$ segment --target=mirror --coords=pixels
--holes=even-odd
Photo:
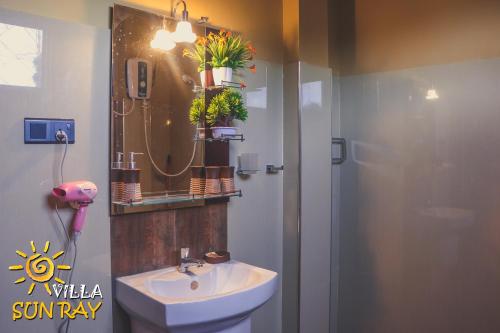
[[[171,18],[115,4],[113,11],[112,42],[112,70],[110,175],[111,181],[111,215],[203,205],[203,200],[184,200],[189,193],[191,173],[190,166],[204,166],[205,141],[196,140],[196,126],[190,123],[188,115],[193,99],[204,93],[199,89],[200,79],[197,63],[183,55],[183,50],[191,45],[179,42],[172,50],[164,51],[153,48],[150,43],[155,37],[157,31],[163,26],[170,31],[174,31],[177,22]],[[198,36],[205,36],[205,26],[193,24],[193,32]],[[130,197],[147,197],[149,203],[139,200],[130,200]],[[171,199],[164,203],[166,195]]]

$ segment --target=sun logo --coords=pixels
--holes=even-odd
[[[53,295],[48,283],[54,276],[54,271],[56,267],[59,270],[71,270],[70,265],[55,265],[54,261],[62,255],[65,251],[60,251],[56,253],[51,257],[44,256],[40,253],[37,253],[37,250],[34,241],[31,241],[30,243],[33,254],[30,256],[20,250],[16,250],[16,253],[22,258],[26,260],[26,265],[13,265],[9,266],[9,270],[16,271],[24,270],[26,272],[27,276],[32,282],[28,290],[28,295],[32,294],[37,283],[43,284],[47,293]],[[20,284],[26,281],[28,279],[23,276],[14,281],[14,284]],[[51,242],[47,241],[44,246],[43,253],[46,254],[49,250]],[[55,281],[63,285],[66,282],[55,276]]]

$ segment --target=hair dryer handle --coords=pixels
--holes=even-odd
[[[81,205],[75,214],[74,218],[73,227],[73,231],[76,232],[80,232],[83,228],[85,221],[87,210],[87,205]]]

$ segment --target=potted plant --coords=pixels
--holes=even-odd
[[[228,31],[221,29],[218,34],[210,33],[207,38],[206,43],[207,52],[211,55],[211,59],[209,62],[213,69],[213,76],[215,85],[222,85],[222,81],[232,81],[232,76],[233,72],[246,67],[253,58],[255,54],[255,49],[249,41],[244,41],[240,35],[236,35]],[[250,70],[255,71],[255,65],[247,66]]]
[[[248,116],[248,112],[243,102],[243,99],[240,92],[232,89],[225,89],[224,91],[213,97],[206,112],[206,121],[211,127],[213,138],[220,138],[226,135],[233,135],[237,134],[237,128],[231,126],[234,119],[245,121]]]
[[[203,37],[199,37],[196,41],[193,47],[189,48],[185,48],[183,51],[183,56],[189,58],[198,63],[198,71],[200,74],[200,78],[202,86],[203,87],[209,86],[213,84],[212,70],[206,70],[206,50],[207,38]]]
[[[206,132],[204,127],[202,127],[202,117],[205,111],[205,101],[204,94],[195,98],[192,103],[189,112],[189,119],[191,123],[197,127],[197,132],[198,138],[202,139],[206,138]]]

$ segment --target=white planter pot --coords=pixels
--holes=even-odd
[[[212,69],[213,73],[213,76],[215,85],[222,85],[222,81],[232,82],[232,76],[233,72],[232,68],[226,67],[221,67],[219,68],[214,68]]]
[[[206,71],[204,70],[199,73],[200,75],[200,79],[202,87],[205,88],[206,86]]]
[[[211,128],[212,132],[212,137],[216,139],[223,138],[225,137],[223,136],[230,136],[238,134],[238,128],[236,127],[213,127]]]
[[[200,73],[200,78],[202,87],[205,88],[205,87],[214,85],[212,74],[212,70],[205,70],[201,72]]]

